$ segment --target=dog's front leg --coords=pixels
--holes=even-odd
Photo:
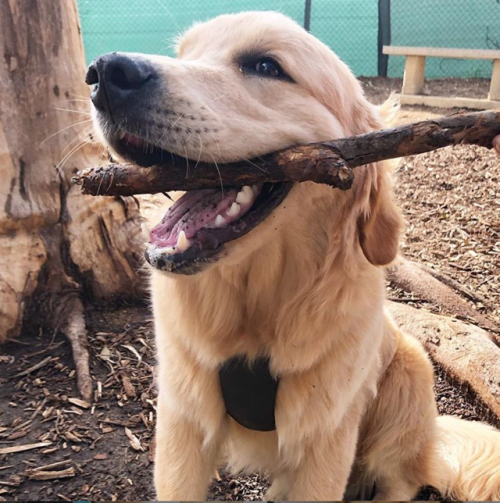
[[[314,435],[314,439],[309,438],[301,463],[291,478],[292,482],[288,500],[293,501],[319,500],[324,501],[342,501],[355,457],[358,429],[357,424],[346,420],[339,428],[329,432],[322,431]]]
[[[219,446],[218,439],[213,439],[204,444],[205,435],[197,425],[176,413],[162,403],[160,392],[158,410],[154,480],[158,501],[164,501],[179,500],[202,501],[206,499],[207,487],[214,472]]]

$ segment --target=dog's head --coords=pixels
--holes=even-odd
[[[330,49],[285,16],[270,12],[248,12],[235,15],[225,15],[191,28],[178,43],[178,58],[120,53],[107,54],[94,61],[88,70],[87,82],[95,86],[92,95],[94,120],[105,142],[119,155],[141,165],[151,165],[170,155],[213,163],[216,178],[218,163],[248,159],[287,147],[357,134],[380,128],[382,124],[378,109],[366,100],[359,84],[348,68]],[[226,255],[230,257],[233,249],[248,254],[305,218],[311,220],[320,207],[335,212],[331,219],[339,224],[344,216],[352,221],[362,250],[369,261],[378,265],[390,262],[396,254],[400,216],[390,197],[386,171],[373,166],[356,170],[354,188],[347,194],[310,183],[297,184],[281,183],[188,192],[171,207],[162,222],[152,230],[147,256],[150,263],[158,268],[183,273],[199,271],[201,265]]]

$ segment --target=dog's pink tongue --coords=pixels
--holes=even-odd
[[[147,142],[141,139],[140,138],[128,133],[126,133],[123,139],[126,140],[127,144],[130,144],[134,146],[139,147],[147,144]]]
[[[185,236],[188,240],[192,238],[198,230],[205,227],[214,226],[218,215],[225,214],[234,202],[237,195],[237,189],[226,190],[223,195],[220,189],[206,189],[204,190],[190,191],[185,194],[172,205],[161,222],[151,230],[150,237],[151,242],[159,247],[174,247],[177,243],[181,231],[184,231]]]

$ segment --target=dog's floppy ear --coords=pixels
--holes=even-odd
[[[400,211],[393,199],[387,174],[382,166],[377,165],[376,182],[371,184],[369,196],[369,208],[358,217],[357,226],[359,241],[364,254],[370,263],[377,266],[383,266],[389,264],[397,257],[400,233],[403,225],[403,219]]]

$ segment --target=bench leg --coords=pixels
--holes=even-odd
[[[491,80],[489,93],[488,98],[491,100],[500,100],[500,60],[497,59],[493,61],[493,68]]]
[[[413,95],[422,93],[424,84],[425,64],[425,56],[407,56],[404,74],[402,94],[409,94]]]

